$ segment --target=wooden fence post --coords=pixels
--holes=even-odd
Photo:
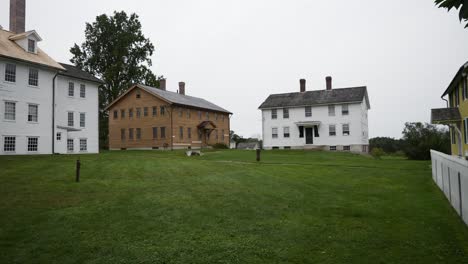
[[[79,158],[76,162],[76,182],[79,182],[80,180],[80,171],[81,163]]]
[[[256,151],[256,161],[259,162],[261,158],[260,156],[261,152],[260,148],[259,150],[258,148]]]

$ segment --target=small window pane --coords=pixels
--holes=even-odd
[[[179,138],[182,139],[183,139],[183,127],[179,127]]]
[[[136,108],[136,117],[139,118],[141,117],[141,108]]]
[[[38,138],[36,137],[29,137],[28,140],[28,152],[37,152],[38,150]]]
[[[165,133],[166,135],[165,131],[166,133],[165,127],[162,127],[160,128],[161,132],[160,130],[161,134],[161,138],[165,138]]]
[[[121,140],[125,140],[125,132],[126,130],[125,129],[121,129]]]
[[[273,119],[277,119],[277,109],[272,109],[271,112],[271,118]]]
[[[68,96],[73,97],[74,95],[74,84],[73,82],[69,82],[68,92]]]
[[[113,112],[113,118],[116,119],[118,118],[118,112],[119,111],[115,110]]]
[[[165,115],[165,108],[166,107],[162,106],[160,108],[160,115],[163,116]]]
[[[80,151],[87,151],[87,139],[80,139]]]
[[[153,106],[155,107],[152,107],[152,115],[153,117],[157,116],[157,107]]]
[[[329,116],[335,116],[335,105],[329,105],[328,108]]]
[[[278,138],[278,128],[272,128],[272,138]]]
[[[288,119],[289,117],[289,109],[288,108],[284,108],[283,111],[283,117],[284,119]]]
[[[307,117],[311,117],[312,115],[312,107],[308,106],[309,107],[305,107],[305,116]]]
[[[9,136],[11,137],[4,137],[4,152],[13,152],[15,151],[16,143],[16,137],[15,137]]]
[[[74,116],[73,112],[68,112],[68,125],[69,127],[73,127],[74,125]]]
[[[349,128],[349,124],[343,124],[342,127],[343,131],[343,135],[345,136],[349,136],[350,134]]]
[[[67,151],[69,152],[73,152],[74,150],[74,140],[72,139],[67,139]]]
[[[6,64],[5,73],[5,81],[10,82],[16,82],[16,65],[12,64]]]
[[[16,103],[14,102],[5,102],[5,109],[4,116],[5,120],[15,120],[16,118]]]
[[[345,105],[342,105],[342,115],[348,115],[349,113],[348,105],[347,104],[343,104]]]
[[[121,119],[125,118],[125,110],[123,109],[121,109]]]
[[[148,107],[144,107],[144,115],[145,117],[148,116]]]
[[[34,105],[30,104],[28,106],[28,122],[38,122],[38,105]]]
[[[31,86],[38,86],[39,73],[37,69],[31,69],[30,67],[29,71],[29,75],[28,84]]]
[[[191,128],[187,128],[187,136],[190,140],[191,138]]]
[[[132,140],[134,139],[133,132],[133,128],[130,128],[129,131],[129,139]]]
[[[336,129],[335,125],[329,125],[329,136],[336,136]]]
[[[56,135],[56,139],[57,141],[61,141],[62,136],[61,132],[57,132]]]
[[[80,96],[81,98],[85,98],[86,96],[86,86],[83,84],[81,84],[80,87]]]
[[[36,43],[35,45],[36,41],[35,40],[29,39],[28,40],[28,52],[35,53],[36,48],[35,50]]]
[[[290,134],[289,127],[284,127],[283,130],[284,138],[289,138],[290,136]]]
[[[157,127],[153,127],[152,129],[153,133],[153,139],[157,139],[158,137],[158,128]]]
[[[140,140],[141,138],[141,128],[136,128],[136,136],[137,140]]]
[[[86,123],[86,114],[84,113],[80,113],[80,127],[84,128]]]

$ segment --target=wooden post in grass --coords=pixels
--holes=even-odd
[[[258,149],[256,151],[256,161],[259,162],[261,157],[260,158],[261,151],[262,150]]]
[[[80,170],[81,164],[79,158],[76,162],[76,182],[79,182],[80,178]]]

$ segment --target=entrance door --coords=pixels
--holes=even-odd
[[[313,144],[313,128],[311,127],[307,127],[305,128],[306,140],[306,144]]]

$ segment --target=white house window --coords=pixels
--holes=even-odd
[[[80,113],[80,127],[84,128],[86,123],[86,114],[84,113]]]
[[[343,151],[350,151],[350,146],[343,146]]]
[[[328,109],[329,116],[335,116],[335,105],[330,105],[329,104]]]
[[[278,138],[278,128],[272,128],[272,138]]]
[[[68,112],[68,125],[69,127],[73,127],[74,125],[74,113],[72,112]]]
[[[87,139],[80,139],[80,151],[87,151]]]
[[[28,122],[38,122],[38,105],[33,104],[29,104],[28,107]]]
[[[37,69],[30,68],[29,71],[29,75],[28,84],[31,86],[38,86],[39,72]]]
[[[342,115],[348,115],[349,113],[348,104],[343,104],[342,107]]]
[[[273,119],[277,119],[277,109],[272,109],[271,112],[271,118]]]
[[[284,108],[283,111],[283,117],[284,119],[288,119],[289,117],[289,109],[288,108]]]
[[[5,81],[10,82],[16,82],[16,65],[12,64],[6,64],[5,73]]]
[[[80,98],[85,98],[86,96],[86,86],[83,84],[81,84],[80,87]]]
[[[343,131],[343,135],[345,136],[349,136],[350,134],[349,128],[349,124],[343,124],[342,127]]]
[[[31,39],[28,39],[28,52],[33,53],[37,52],[36,51],[36,41]]]
[[[329,136],[336,136],[336,126],[334,125],[329,125]]]
[[[289,127],[284,127],[283,130],[283,134],[284,138],[289,138],[290,136],[290,132]]]
[[[5,102],[5,106],[4,119],[7,120],[15,120],[16,118],[16,102],[7,102],[9,101]]]
[[[312,108],[311,106],[307,106],[306,108],[305,106],[305,117],[311,117],[312,115]]]
[[[73,97],[74,95],[74,84],[73,82],[69,82],[68,92],[68,96]]]
[[[67,151],[69,152],[73,152],[74,150],[74,140],[72,139],[67,139]]]
[[[330,146],[329,149],[331,151],[336,151],[337,149],[337,147],[335,146]]]
[[[37,152],[38,150],[38,138],[36,137],[28,137],[28,142],[27,149],[28,147],[28,152]]]
[[[56,135],[56,139],[57,141],[61,141],[62,136],[61,132],[57,132]]]
[[[12,136],[6,136],[8,137],[4,137],[4,152],[13,152],[15,151],[16,143],[16,137]]]

